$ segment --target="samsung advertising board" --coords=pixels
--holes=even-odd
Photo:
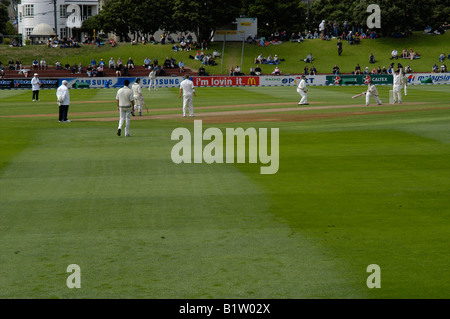
[[[61,85],[63,80],[67,80],[69,88],[120,88],[124,86],[124,81],[128,80],[131,84],[135,82],[136,78],[134,77],[101,77],[99,78],[59,78],[59,84]],[[183,78],[181,77],[160,77],[156,78],[157,86],[162,88],[163,87],[179,87],[180,84]],[[140,83],[142,87],[147,87],[149,84],[149,79],[145,77],[140,78]]]
[[[31,78],[27,79],[0,79],[0,89],[31,89]],[[42,84],[41,89],[56,89],[58,86],[58,79],[40,79],[40,80]]]

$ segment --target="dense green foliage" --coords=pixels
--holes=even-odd
[[[375,30],[386,37],[394,32],[404,32],[408,30],[423,30],[428,24],[436,28],[441,25],[448,19],[450,12],[450,6],[441,0],[400,0],[396,1],[384,0],[371,1],[365,0],[322,0],[312,1],[308,15],[306,3],[296,0],[281,1],[259,0],[227,0],[199,0],[187,2],[182,0],[152,1],[146,0],[136,3],[129,0],[110,0],[105,5],[97,17],[93,17],[91,21],[87,20],[83,24],[84,29],[94,28],[108,32],[114,32],[126,41],[130,34],[147,36],[159,29],[175,32],[194,32],[200,41],[204,40],[209,41],[216,28],[233,22],[235,18],[243,15],[258,18],[258,33],[262,36],[268,36],[276,32],[285,31],[289,34],[317,27],[322,20],[331,21],[337,20],[341,27],[344,21],[351,23],[359,22],[366,26],[366,20],[370,14],[366,11],[369,4],[378,4],[381,9],[381,29]]]

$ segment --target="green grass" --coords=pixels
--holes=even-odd
[[[360,45],[349,45],[344,41],[342,56],[337,55],[336,39],[325,41],[316,39],[312,40],[306,40],[301,44],[286,42],[280,45],[270,45],[266,47],[245,44],[242,71],[247,75],[256,58],[261,52],[265,57],[276,54],[285,61],[281,63],[280,68],[283,73],[297,74],[302,73],[305,65],[303,60],[311,52],[315,59],[314,64],[319,74],[332,73],[332,68],[336,64],[340,67],[341,73],[351,73],[358,62],[363,69],[367,65],[371,70],[374,65],[369,65],[369,55],[373,52],[376,58],[375,67],[389,66],[393,61],[389,60],[391,52],[395,47],[400,53],[404,47],[411,48],[420,53],[422,57],[413,61],[400,59],[393,62],[401,62],[403,66],[410,65],[414,72],[431,72],[433,64],[438,62],[438,57],[443,52],[447,54],[450,52],[450,33],[432,36],[426,35],[421,32],[414,32],[413,36],[404,39],[382,38],[375,40],[364,39]],[[152,59],[157,58],[162,63],[166,57],[173,57],[177,60],[183,60],[187,66],[195,70],[200,67],[200,62],[189,59],[189,55],[195,56],[196,51],[186,52],[173,52],[170,45],[152,45],[154,44],[132,46],[128,43],[121,43],[118,47],[112,48],[106,45],[99,48],[95,46],[83,46],[78,49],[70,49],[48,48],[44,46],[30,46],[19,48],[11,48],[4,45],[0,45],[0,60],[5,65],[11,58],[15,59],[19,57],[25,65],[31,65],[34,58],[40,59],[45,56],[48,65],[54,65],[56,61],[72,64],[82,62],[85,66],[94,58],[98,61],[102,58],[107,62],[112,57],[116,60],[120,57],[124,62],[131,56],[136,64],[142,64],[146,56]],[[205,71],[211,74],[228,74],[231,67],[241,64],[242,42],[227,42],[222,66],[221,58],[217,60],[218,66],[207,66]],[[207,52],[211,53],[215,49],[222,53],[223,42],[218,42],[210,44]],[[274,69],[274,65],[262,65],[262,73],[271,73]]]
[[[293,115],[322,113],[325,118],[299,121],[207,124],[212,117],[204,117],[204,127],[219,127],[224,133],[226,127],[280,128],[280,169],[276,175],[259,175],[260,164],[174,164],[170,158],[172,130],[181,126],[192,129],[191,119],[131,121],[131,138],[116,137],[118,114],[92,114],[96,111],[115,111],[115,89],[71,90],[70,123],[58,123],[54,90],[41,90],[41,103],[30,102],[31,91],[0,91],[0,298],[449,298],[448,255],[450,168],[449,92],[447,86],[412,86],[402,106],[363,107],[289,112]],[[197,119],[201,119],[206,106],[290,102],[294,108],[299,98],[293,87],[249,88],[199,88],[195,102]],[[352,100],[348,97],[362,90],[357,87],[310,87],[308,99],[315,106],[361,104],[362,100]],[[181,114],[181,102],[175,89],[160,89],[155,93],[144,90],[145,98],[151,109],[166,109],[165,114]],[[81,268],[81,289],[68,289],[66,267],[77,263]],[[381,268],[381,289],[368,289],[366,267],[377,263]],[[379,91],[386,104],[389,87],[380,86]],[[44,114],[38,117],[4,117],[4,115]],[[115,120],[94,122],[82,120],[89,118],[111,118]],[[237,110],[225,106],[219,110]],[[356,113],[334,117],[345,112]],[[242,109],[264,108],[248,106]]]

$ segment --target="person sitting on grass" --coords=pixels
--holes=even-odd
[[[304,62],[308,63],[312,63],[312,62],[314,59],[312,55],[312,53],[310,53],[304,60]]]
[[[185,72],[184,63],[181,59],[179,63],[178,62],[179,72],[181,73]]]
[[[333,75],[338,75],[340,72],[340,68],[335,64],[333,68],[333,72],[332,70]]]
[[[277,67],[279,66],[276,66],[273,72],[272,73],[272,74],[277,75],[281,75],[281,72],[279,68]]]
[[[391,53],[391,58],[390,58],[391,60],[395,58],[396,59],[398,59],[398,52],[395,48]]]
[[[259,76],[260,74],[261,76],[261,72],[262,72],[260,67],[258,66],[260,65],[256,65],[255,70],[255,74]]]
[[[199,69],[199,74],[198,72],[199,76],[204,76],[206,73],[205,69],[202,64]]]

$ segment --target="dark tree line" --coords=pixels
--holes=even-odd
[[[235,18],[241,16],[254,17],[258,18],[258,35],[267,36],[277,31],[285,31],[289,34],[317,27],[322,20],[331,21],[335,20],[342,25],[345,20],[351,23],[358,21],[364,25],[370,13],[366,12],[368,4],[379,4],[381,11],[381,28],[376,32],[388,36],[395,32],[404,32],[409,29],[414,30],[422,30],[428,25],[435,27],[445,22],[450,15],[450,0],[338,0],[310,0],[310,11],[307,11],[306,1],[292,0],[211,0],[144,0],[137,2],[130,0],[109,0],[103,7],[98,15],[83,22],[83,31],[101,30],[106,33],[113,32],[124,40],[130,40],[130,33],[133,37],[142,36],[146,37],[160,29],[172,33],[192,31],[199,41],[205,40],[209,42],[215,31],[219,27],[233,22]]]

